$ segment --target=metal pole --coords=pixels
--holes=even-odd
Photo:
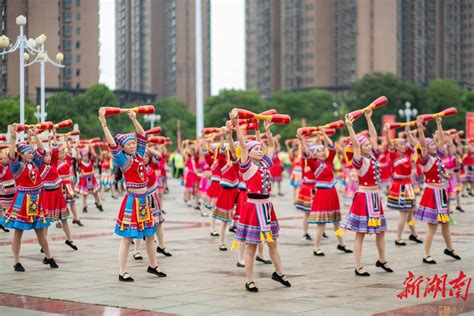
[[[24,124],[25,123],[24,102],[24,91],[25,87],[24,76],[25,67],[24,66],[24,42],[23,25],[20,25],[19,48],[19,55],[20,53],[19,60],[20,58],[19,67],[20,67],[19,71],[20,71],[19,75],[20,87],[20,124]]]
[[[203,94],[203,77],[202,42],[202,29],[201,0],[195,0],[195,70],[196,80],[195,78],[196,86],[195,85],[196,93],[196,137],[200,134],[202,129],[204,126]]]
[[[45,122],[46,117],[45,106],[45,61],[43,58],[40,63],[40,80],[41,100],[41,104],[40,102],[41,108],[41,123]],[[44,44],[42,44],[41,47],[41,52],[44,53]]]

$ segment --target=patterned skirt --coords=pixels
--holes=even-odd
[[[164,222],[164,217],[162,211],[159,193],[159,191],[156,187],[155,189],[150,191],[151,192],[147,192],[147,198],[151,213],[154,219],[156,224],[160,224]]]
[[[377,191],[362,192],[360,191],[355,194],[351,207],[347,216],[346,222],[342,223],[342,228],[356,232],[368,234],[379,233],[387,230],[386,220],[384,216],[383,207],[382,208],[380,193]]]
[[[72,183],[69,181],[63,181],[62,186],[62,190],[64,198],[65,196],[66,203],[70,204],[75,202],[76,198],[75,191],[73,188]]]
[[[426,187],[417,210],[415,214],[415,218],[422,221],[425,221],[432,224],[449,223],[448,200],[446,190],[443,188],[430,187]]]
[[[295,204],[296,208],[299,210],[307,213],[311,211],[311,209],[313,198],[313,193],[315,184],[311,183],[303,182],[299,191],[298,192],[297,198]]]
[[[7,210],[10,206],[12,202],[16,192],[16,187],[15,182],[16,181],[12,180],[11,181],[7,181],[0,183],[0,212]]]
[[[333,188],[316,188],[314,195],[313,200],[311,211],[309,215],[308,222],[310,224],[321,224],[332,223],[337,221],[341,221],[341,216],[339,200],[338,194],[336,188],[332,187]]]
[[[48,215],[51,222],[66,220],[70,215],[69,209],[67,208],[67,204],[65,199],[60,188],[55,188],[53,189],[46,189],[42,192],[41,197],[41,204],[44,210]]]
[[[100,186],[106,188],[110,188],[114,185],[115,181],[115,179],[114,175],[110,169],[108,170],[102,170],[102,172],[100,176]]]
[[[21,230],[35,230],[49,227],[50,223],[47,211],[45,212],[41,204],[40,191],[33,191],[23,190],[19,188],[13,199],[13,201],[6,213],[0,220],[0,224],[6,227]]]
[[[395,180],[392,184],[389,191],[388,198],[387,207],[393,210],[397,210],[407,212],[413,210],[415,206],[415,193],[413,184]]]
[[[217,199],[213,213],[212,217],[225,222],[232,222],[232,214],[234,207],[237,202],[239,191],[238,187],[232,188],[228,188],[222,187],[221,193]]]
[[[81,194],[86,195],[90,193],[94,193],[98,191],[99,190],[99,186],[95,177],[92,173],[88,175],[83,175],[79,177],[79,180],[76,186],[76,191],[80,193]]]
[[[247,193],[246,189],[239,189],[239,190],[235,212],[232,219],[235,221],[239,221],[242,210],[244,208],[247,201]]]
[[[123,199],[116,222],[115,233],[120,236],[127,238],[141,238],[151,236],[156,232],[155,221],[150,210],[146,194],[138,195],[129,192]]]
[[[259,244],[265,241],[270,241],[279,237],[279,230],[280,230],[277,218],[272,204],[269,199],[259,200],[251,199],[247,199],[247,202],[242,210],[235,237],[239,241],[254,244]]]

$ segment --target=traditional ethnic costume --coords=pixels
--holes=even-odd
[[[231,222],[233,210],[238,198],[239,190],[238,160],[231,156],[230,151],[220,147],[218,157],[218,167],[221,171],[221,178],[220,182],[221,188],[220,194],[217,198],[213,213],[213,217],[224,222]]]
[[[50,164],[43,163],[40,168],[40,176],[43,182],[44,189],[41,195],[41,204],[44,211],[48,213],[49,218],[51,222],[66,220],[70,215],[65,198],[62,191],[62,180],[57,170],[59,149],[55,146],[51,153],[51,160]]]
[[[342,227],[355,232],[369,234],[375,233],[376,234],[385,231],[387,228],[386,220],[384,214],[378,184],[380,180],[380,173],[378,163],[376,159],[377,154],[374,149],[372,153],[369,157],[362,157],[358,160],[352,158],[352,164],[357,174],[359,183],[358,190],[354,196],[353,202],[349,211],[346,222],[342,224]],[[365,142],[370,141],[364,136],[359,136],[359,142],[361,145]]]
[[[320,224],[333,223],[337,221],[341,221],[341,216],[338,193],[335,187],[337,181],[335,180],[334,173],[333,163],[336,153],[335,147],[328,147],[329,153],[325,160],[313,159],[307,159],[308,165],[315,178],[315,188],[311,210],[308,220],[308,224]],[[311,151],[322,150],[327,150],[323,145],[318,145]]]
[[[10,160],[10,169],[16,181],[17,191],[9,208],[2,219],[0,219],[0,224],[8,228],[12,228],[21,230],[42,229],[50,225],[48,214],[41,205],[41,193],[43,185],[38,168],[42,165],[45,153],[38,149],[34,153],[34,158],[32,162],[20,161],[18,156]],[[20,155],[34,150],[31,146],[23,144],[16,147]]]
[[[268,155],[264,155],[263,159],[258,164],[249,160],[240,164],[243,179],[245,182],[247,190],[247,201],[240,215],[240,219],[237,225],[236,239],[242,242],[255,244],[259,244],[265,241],[270,242],[279,237],[279,224],[270,198],[272,181],[270,171],[272,164],[272,160]],[[247,147],[249,152],[257,145],[261,144],[255,141],[247,142]]]
[[[442,160],[444,156],[444,152],[438,151],[436,155],[427,154],[427,157],[420,157],[426,179],[426,186],[414,218],[433,224],[444,223],[449,222],[448,199],[445,187],[445,168]],[[427,138],[426,143],[428,144],[434,140]]]
[[[389,149],[390,161],[392,172],[393,181],[389,191],[387,207],[391,209],[407,212],[414,209],[415,205],[415,194],[413,184],[412,158],[413,150],[411,147],[407,147],[405,153],[400,154],[394,149]],[[403,139],[398,141],[404,141]]]
[[[78,161],[79,174],[79,180],[76,186],[76,191],[84,195],[97,192],[99,190],[99,186],[95,177],[94,172],[94,168],[95,156],[92,156],[89,162]],[[89,151],[83,150],[81,152],[81,156],[88,155]]]
[[[111,146],[111,151],[114,158],[113,163],[117,165],[121,170],[125,179],[127,189],[127,193],[122,202],[116,222],[115,233],[125,238],[141,238],[151,236],[156,232],[155,221],[151,213],[146,192],[142,194],[133,193],[129,189],[146,189],[148,181],[146,170],[143,160],[146,147],[146,136],[132,134],[116,135],[117,146]],[[127,142],[137,139],[137,152],[133,155],[129,155],[122,151],[119,146],[124,146]]]

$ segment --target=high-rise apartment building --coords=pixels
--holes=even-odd
[[[0,0],[0,21],[2,34],[7,35],[14,44],[19,33],[19,28],[16,24],[16,17],[23,14],[27,19],[27,23],[24,29],[27,36],[34,38],[42,34],[46,35],[45,49],[53,60],[57,52],[63,52],[64,56],[63,64],[67,67],[62,69],[46,64],[45,69],[45,86],[51,88],[85,88],[99,82],[99,6],[98,1],[76,0]],[[17,96],[19,92],[19,52],[15,52],[1,57],[1,74],[2,80],[0,88],[0,95]],[[34,102],[36,95],[36,90],[40,85],[40,64],[35,64],[25,69],[25,92],[28,98]]]
[[[474,0],[331,0],[246,0],[246,71],[247,87],[258,89],[266,98],[279,89],[297,90],[318,87],[339,89],[347,87],[365,74],[375,72],[390,72],[401,76],[406,79],[425,84],[437,77],[456,79],[463,84],[474,85]]]
[[[195,111],[195,2],[191,0],[187,1],[169,0],[116,0],[116,89],[158,94],[158,98],[175,97],[187,103],[191,110]],[[203,65],[203,94],[205,99],[210,93],[210,0],[202,0],[202,33],[203,43],[202,47]]]

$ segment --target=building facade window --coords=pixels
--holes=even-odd
[[[72,13],[70,12],[64,12],[63,15],[63,21],[66,22],[71,22],[72,20]]]
[[[70,9],[72,6],[72,0],[63,0],[63,8],[66,9]]]

